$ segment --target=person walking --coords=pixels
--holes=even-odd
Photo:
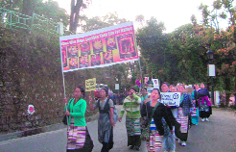
[[[129,96],[125,98],[123,104],[120,114],[119,120],[121,123],[122,119],[122,118],[125,112],[127,113],[126,116],[126,128],[127,130],[128,142],[127,146],[131,146],[128,148],[133,149],[138,151],[140,150],[141,142],[140,136],[141,134],[140,121],[141,113],[140,115],[140,110],[141,98],[136,95],[136,89],[133,87],[132,86],[129,90]]]
[[[85,91],[83,87],[79,86],[75,88],[74,94],[74,98],[73,98],[68,101],[65,97],[64,101],[66,104],[65,111],[65,115],[68,116],[68,122],[67,141],[67,152],[91,152],[93,147],[93,143],[91,147],[86,147],[89,149],[85,149],[84,144],[85,146],[86,137],[86,133],[89,137],[89,134],[86,125],[85,115],[87,103],[86,102],[83,98],[85,97]],[[90,136],[89,139],[91,140]]]
[[[101,150],[101,152],[109,152],[109,150],[113,148],[113,143],[114,145],[113,138],[113,128],[115,125],[114,120],[113,122],[114,103],[108,96],[108,89],[109,88],[105,87],[101,89],[100,92],[101,99],[95,101],[95,104],[92,104],[92,99],[90,95],[89,99],[90,103],[89,104],[90,110],[94,110],[99,107],[98,129],[98,139],[99,141],[103,146]]]
[[[147,121],[147,116],[145,115],[143,115],[142,110],[141,111],[144,101],[145,103],[145,99],[146,101],[148,97],[147,89],[146,88],[142,88],[141,91],[141,103],[140,107],[141,113],[140,124],[141,128],[141,132],[143,135],[143,129],[147,128],[146,127],[146,124],[148,120]],[[145,140],[145,138],[143,138],[142,134],[141,136],[142,140]]]
[[[175,133],[179,140],[179,143],[183,145],[181,146],[186,146],[186,142],[188,137],[189,121],[190,112],[190,108],[194,106],[192,102],[191,98],[189,94],[184,91],[186,91],[183,85],[179,85],[178,88],[178,90],[181,94],[180,107],[178,109],[178,113],[177,120],[181,125],[181,126],[180,130],[176,131]]]
[[[164,136],[168,135],[168,134],[170,131],[173,136],[173,130],[171,120],[169,114],[172,114],[168,112],[167,113],[168,108],[161,103],[160,102],[160,93],[158,89],[157,88],[153,89],[151,93],[151,97],[144,101],[142,109],[142,113],[145,114],[143,115],[148,117],[147,127],[148,126],[149,137],[146,144],[148,151],[149,152],[157,152],[162,151],[163,147],[163,141]]]
[[[198,125],[199,119],[199,103],[197,99],[198,89],[199,91],[199,85],[197,84],[196,83],[193,87],[194,90],[193,91],[191,97],[192,95],[192,100],[194,105],[193,110],[191,113],[191,120],[192,124],[197,125]]]
[[[172,134],[168,129],[165,134],[163,140],[163,149],[166,151],[164,152],[172,151],[170,152],[175,152],[176,147],[175,136],[176,135]],[[179,126],[179,125],[174,116],[173,112],[175,112],[174,110],[172,113],[172,109],[175,109],[167,105],[164,105],[167,107],[167,111],[169,118],[170,118],[173,129],[175,132],[175,126]],[[168,83],[164,82],[161,87],[162,92],[165,93],[170,92]],[[172,89],[174,89],[173,86],[172,84]]]
[[[203,84],[202,82],[200,86],[201,88],[202,89],[198,90],[198,96],[200,108],[200,116],[202,119],[202,121],[209,121],[209,119],[208,119],[212,113],[211,103],[209,91],[206,89],[205,88],[204,82]]]

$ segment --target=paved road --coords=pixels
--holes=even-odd
[[[213,109],[213,114],[210,118],[210,122],[200,122],[198,126],[194,126],[190,129],[189,134],[188,142],[186,147],[183,147],[177,144],[177,152],[236,152],[236,128],[235,130],[236,122],[236,114],[232,111],[217,109]],[[65,152],[66,144],[66,129],[58,130],[57,131],[49,132],[27,137],[0,142],[0,152]],[[115,140],[114,148],[109,152],[128,152],[133,150],[128,150],[127,143],[125,125],[124,119],[121,123],[117,123],[114,132],[114,142]],[[102,146],[97,140],[97,120],[92,122],[88,123],[88,128],[93,140],[95,146],[93,152],[99,152]],[[145,144],[143,141],[142,146],[140,151],[145,152]],[[116,107],[120,110],[120,105]]]

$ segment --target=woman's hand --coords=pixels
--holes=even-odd
[[[122,120],[122,118],[119,118],[119,122],[123,121]]]
[[[144,100],[143,103],[145,106],[148,101],[149,101],[148,98]]]
[[[115,127],[115,122],[113,121],[111,121],[111,126],[114,127]]]
[[[67,104],[68,104],[68,102],[67,98],[64,98],[64,103]]]
[[[65,115],[70,116],[70,112],[67,110],[65,113]]]
[[[147,102],[150,101],[151,101],[151,97],[149,95],[148,98],[143,101],[143,103],[145,106]]]

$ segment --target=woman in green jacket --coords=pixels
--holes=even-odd
[[[67,105],[65,109],[65,113],[68,117],[68,122],[67,141],[67,152],[77,152],[81,151],[84,146],[86,137],[86,130],[87,132],[85,116],[86,108],[87,104],[85,100],[83,99],[85,95],[85,89],[80,86],[75,88],[74,97],[68,101],[67,99],[64,99],[64,101]]]
[[[125,112],[127,113],[126,116],[126,126],[128,137],[128,144],[126,145],[130,146],[130,149],[133,149],[139,151],[140,149],[141,144],[141,140],[140,135],[141,137],[140,119],[141,116],[140,111],[141,98],[136,95],[136,89],[133,87],[132,86],[129,90],[129,96],[124,99],[124,101],[122,109],[121,109],[119,121],[121,122],[122,120],[122,118]]]

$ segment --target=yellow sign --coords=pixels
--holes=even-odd
[[[85,88],[86,92],[91,91],[97,90],[96,89],[96,78],[91,79],[85,80]]]

